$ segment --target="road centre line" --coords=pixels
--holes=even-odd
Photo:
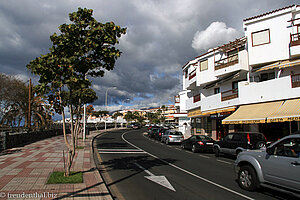
[[[154,155],[146,151],[145,151],[137,146],[128,141],[124,138],[124,135],[132,131],[127,131],[123,133],[121,137],[127,143],[138,149],[139,149],[143,151],[147,154],[169,165],[179,170],[204,181],[211,184],[216,186],[227,191],[242,197],[251,200],[255,200],[252,198],[235,191],[228,188],[219,184],[202,177],[195,174],[189,171],[179,167],[178,166],[161,159]]]

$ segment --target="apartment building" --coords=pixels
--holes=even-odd
[[[209,50],[204,54],[197,57],[183,66],[183,89],[191,91],[187,93],[186,109],[191,120],[193,134],[206,134],[210,135],[215,139],[220,139],[229,132],[240,130],[249,131],[259,131],[264,133],[268,138],[273,139],[281,137],[299,129],[300,111],[300,12],[300,6],[293,5],[248,18],[243,20],[243,25],[245,36],[223,45]]]

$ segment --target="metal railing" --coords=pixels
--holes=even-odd
[[[198,95],[193,96],[193,103],[199,102],[201,99],[201,98],[200,94],[196,94]]]
[[[291,46],[295,46],[300,45],[300,33],[296,33],[294,34],[290,34],[290,44]]]
[[[300,87],[300,74],[294,74],[296,75],[291,75],[291,82],[292,88]]]
[[[225,101],[230,100],[236,98],[238,98],[238,89],[234,89],[232,90],[226,91],[221,93],[221,101]]]
[[[189,75],[189,80],[190,80],[196,76],[196,69],[192,71]]]
[[[238,54],[237,54],[230,56],[226,58],[216,61],[215,62],[215,70],[216,70],[228,67],[229,66],[231,66],[238,63],[239,62],[238,58]]]

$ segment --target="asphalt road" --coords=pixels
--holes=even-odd
[[[144,135],[145,129],[137,130],[120,130],[105,133],[96,138],[94,146],[99,152],[98,157],[100,164],[100,171],[108,187],[112,193],[115,199],[138,200],[158,200],[162,199],[167,200],[171,200],[218,199],[222,200],[227,199],[289,199],[290,197],[285,194],[264,188],[256,192],[248,192],[240,189],[236,181],[236,176],[233,169],[234,158],[224,157],[217,158],[211,153],[193,153],[189,151],[181,149],[179,145],[166,145],[148,138]]]

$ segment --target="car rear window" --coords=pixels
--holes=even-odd
[[[175,131],[177,132],[171,132],[168,134],[173,135],[183,135],[181,134],[183,133],[179,132]]]

